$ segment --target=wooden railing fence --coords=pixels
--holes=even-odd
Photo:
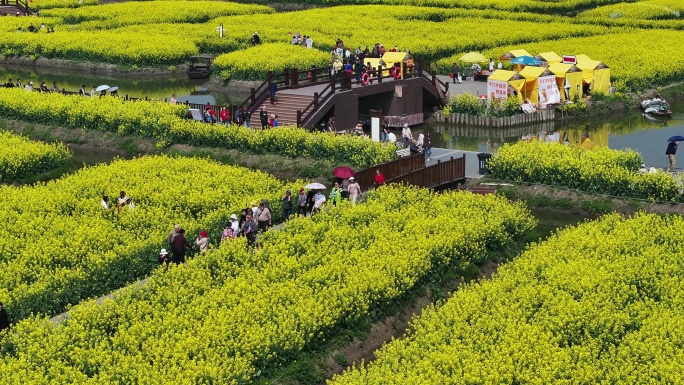
[[[459,158],[452,158],[445,162],[437,161],[437,163],[431,166],[426,166],[425,161],[425,157],[422,153],[399,159],[362,170],[355,174],[355,179],[363,189],[368,189],[374,185],[374,179],[377,169],[384,175],[386,184],[396,183],[403,184],[408,184],[428,188],[434,188],[447,183],[465,181],[465,154]]]

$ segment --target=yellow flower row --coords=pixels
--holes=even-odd
[[[111,164],[88,168],[50,183],[33,187],[0,186],[0,226],[3,230],[0,245],[3,266],[0,270],[0,296],[14,322],[33,314],[50,314],[61,311],[85,298],[101,295],[146,275],[156,266],[156,257],[174,223],[182,224],[192,241],[200,229],[207,229],[216,240],[229,215],[237,212],[252,200],[264,197],[276,203],[287,187],[271,176],[241,168],[225,166],[207,160],[163,157],[146,157],[128,161],[117,161]],[[104,194],[111,198],[110,204],[114,205],[122,189],[133,199],[135,209],[126,208],[104,212],[100,203]],[[274,217],[279,218],[280,210],[274,209]]]
[[[533,219],[523,206],[492,195],[485,197],[463,192],[436,194],[416,188],[392,187],[380,189],[364,204],[353,206],[346,201],[334,209],[311,218],[299,218],[288,222],[283,230],[270,232],[263,237],[263,248],[255,252],[247,251],[243,239],[228,243],[177,268],[159,269],[145,287],[129,287],[114,299],[99,305],[92,301],[72,309],[67,323],[55,328],[38,319],[26,320],[15,327],[16,332],[4,335],[0,376],[8,382],[101,384],[106,383],[143,383],[147,384],[192,383],[239,384],[250,383],[265,366],[283,360],[313,341],[322,339],[339,324],[353,321],[379,304],[396,299],[433,271],[486,258],[488,248],[501,248],[533,227]]]
[[[257,30],[265,43],[289,43],[292,32],[313,36],[314,49],[328,53],[338,37],[351,47],[363,47],[379,42],[386,45],[388,49],[396,45],[403,50],[407,48],[425,60],[439,59],[457,52],[483,49],[499,45],[575,36],[589,36],[609,31],[607,27],[574,24],[571,18],[495,10],[434,8],[411,6],[344,6],[274,14],[270,8],[219,2],[201,2],[156,1],[140,3],[132,2],[72,9],[56,9],[43,12],[43,16],[33,21],[37,24],[56,25],[56,33],[18,34],[16,30],[19,26],[15,20],[0,20],[0,52],[7,56],[30,55],[34,57],[63,58],[142,66],[176,65],[185,62],[187,56],[197,53],[225,53],[248,48],[251,34]],[[279,51],[254,51],[268,55],[264,60],[278,65]],[[312,59],[303,53],[302,60],[292,64],[305,69]],[[234,55],[242,62],[257,57],[245,51]],[[227,29],[221,39],[214,29],[221,23]],[[397,31],[410,31],[420,35],[421,40]],[[355,22],[350,27],[348,15],[354,15]],[[254,67],[259,71],[260,62]]]
[[[684,310],[681,277],[684,248],[683,236],[684,222],[681,216],[640,215],[628,221],[615,213],[602,219],[564,230],[503,266],[491,281],[466,285],[440,308],[430,307],[413,324],[412,333],[388,344],[375,353],[376,358],[371,364],[350,370],[327,383],[333,385],[390,384],[611,384],[682,384],[682,354],[681,343],[684,338]]]
[[[215,17],[235,15],[245,15],[261,13],[273,13],[274,9],[264,6],[229,2],[207,1],[156,1],[152,2],[133,2],[117,3],[88,7],[80,7],[76,9],[54,9],[42,12],[41,16],[54,18],[59,20],[58,25],[78,25],[80,29],[82,23],[87,23],[87,29],[111,29],[129,25],[144,24],[173,23],[205,23]],[[178,29],[177,34],[186,35],[187,31]],[[212,26],[207,24],[206,28],[213,32]]]
[[[61,143],[55,144],[46,144],[33,141],[23,137],[12,134],[8,132],[0,132],[0,182],[9,182],[23,177],[30,174],[45,172],[56,168],[64,164],[72,156],[72,151]]]
[[[331,55],[321,51],[283,43],[268,43],[222,55],[215,59],[214,64],[216,69],[224,80],[236,79],[253,80],[261,80],[266,79],[269,71],[280,73],[286,68],[299,68],[305,76],[305,70],[312,67],[326,67],[330,65]]]
[[[490,160],[490,168],[494,177],[507,180],[562,186],[597,193],[659,201],[683,201],[679,184],[669,173],[660,173],[639,175],[638,171],[642,160],[641,155],[632,151],[623,151],[604,148],[589,150],[575,148],[556,143],[520,142],[502,146],[497,155]]]
[[[336,163],[346,163],[353,166],[364,167],[381,163],[394,159],[396,155],[396,148],[360,137],[327,133],[310,133],[306,130],[293,127],[284,127],[268,130],[250,130],[240,126],[211,125],[187,120],[183,118],[187,113],[187,107],[156,101],[144,101],[128,102],[118,98],[89,98],[32,92],[16,89],[0,89],[0,116],[72,128],[81,128],[115,132],[124,135],[134,135],[176,143],[244,150],[260,153],[274,153],[294,157],[300,156],[331,160]]]

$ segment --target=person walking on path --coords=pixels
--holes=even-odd
[[[293,204],[291,194],[291,190],[287,190],[285,195],[282,199],[282,205],[284,217],[285,220],[288,220],[292,212],[293,206]]]
[[[245,107],[243,110],[242,114],[245,127],[247,128],[251,128],[251,114],[247,108]]]
[[[221,240],[222,243],[227,240],[231,240],[235,239],[236,233],[235,235],[235,231],[232,226],[233,222],[231,219],[231,222],[227,223],[222,233]]]
[[[264,233],[268,228],[268,227],[272,225],[272,219],[270,210],[263,201],[262,202],[257,213],[258,229]]]
[[[490,58],[489,65],[488,64],[488,68],[490,75],[493,71],[494,73],[495,65],[493,58]]]
[[[675,156],[678,146],[678,145],[675,141],[671,141],[668,145],[665,153],[668,157],[669,164],[668,169],[669,172],[674,172],[675,168],[675,162],[676,164]]]
[[[277,86],[276,82],[274,82],[272,81],[269,86],[268,90],[269,92],[269,96],[271,105],[277,105],[276,98]]]
[[[379,169],[377,169],[374,178],[374,186],[376,189],[383,185],[384,185],[385,181],[384,175],[381,173]]]
[[[344,199],[348,199],[349,195],[349,188],[348,190],[349,184],[350,184],[349,179],[344,179],[343,181],[342,179],[341,190],[341,198]]]
[[[453,84],[456,84],[457,80],[459,84],[461,83],[461,79],[459,75],[459,70],[460,70],[457,64],[453,62],[452,67],[452,76]]]
[[[412,142],[413,138],[411,130],[406,122],[403,126],[402,133],[402,137],[404,141],[404,148],[405,148],[409,147]]]
[[[2,302],[0,302],[0,331],[11,328],[10,327],[9,318],[8,319],[8,314]]]
[[[341,189],[339,185],[339,183],[335,182],[334,186],[331,190],[331,191],[329,195],[329,199],[332,203],[334,207],[335,206],[340,202],[341,198]]]
[[[169,254],[166,249],[162,248],[158,257],[158,261],[159,265],[161,265],[165,263],[168,265],[170,263]]]
[[[185,230],[181,228],[178,233],[173,239],[171,244],[172,254],[172,261],[177,264],[184,263],[185,259],[186,248],[189,249],[195,249],[192,245],[191,246],[185,237]]]
[[[208,237],[207,232],[206,230],[202,230],[199,235],[195,242],[199,249],[199,253],[203,253],[207,251],[209,246],[209,241]]]
[[[425,137],[424,138],[423,147],[425,152],[426,162],[429,161],[432,153],[432,145],[430,133],[427,133]]]
[[[178,235],[180,228],[180,227],[177,223],[169,234],[168,237],[168,242],[170,246],[172,245],[174,238]]]
[[[350,183],[348,188],[350,201],[355,204],[358,201],[361,196],[361,189],[359,184],[355,181],[354,177],[350,177],[349,180]]]
[[[269,116],[265,106],[262,106],[262,108],[259,114],[261,123],[261,128],[266,130],[269,126]]]
[[[304,188],[301,188],[297,200],[298,210],[297,214],[306,217],[307,197]]]
[[[249,246],[254,246],[256,239],[256,235],[258,231],[258,228],[256,224],[253,219],[252,214],[248,212],[246,221],[243,225],[242,229],[242,233],[244,234],[247,239]]]

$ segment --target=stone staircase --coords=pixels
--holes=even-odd
[[[252,115],[252,125],[255,126],[259,124],[259,113],[264,105],[269,115],[274,114],[278,115],[278,119],[279,125],[293,125],[297,123],[297,110],[302,110],[313,101],[313,96],[290,93],[285,91],[276,93],[277,105],[271,105],[268,98],[260,105],[255,109]]]

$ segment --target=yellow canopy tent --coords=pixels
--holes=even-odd
[[[526,66],[519,72],[522,77],[525,78],[525,84],[522,90],[522,98],[529,99],[532,104],[538,105],[539,101],[538,92],[539,88],[537,79],[545,74],[550,74],[546,69],[542,67],[530,66]]]
[[[517,72],[500,69],[496,69],[487,79],[489,88],[489,82],[491,81],[508,83],[518,94],[518,98],[522,103],[521,91],[525,84],[525,79],[522,79],[520,75]],[[491,97],[491,91],[489,96],[487,97]]]
[[[387,66],[385,62],[380,58],[365,58],[364,61],[364,65],[365,67],[368,63],[377,71],[378,67],[381,66],[383,67],[382,74],[384,76],[389,76],[389,71],[387,70]]]
[[[513,58],[521,56],[533,56],[525,50],[523,49],[519,49],[517,50],[512,50],[508,52],[500,57],[500,61],[505,61],[510,60]]]
[[[579,54],[581,55],[576,55],[576,60],[577,64],[584,62],[592,61],[592,59],[586,55],[584,54]]]
[[[557,83],[560,90],[566,89],[568,94],[567,96],[565,92],[560,92],[562,100],[573,100],[576,94],[579,92],[581,97],[583,74],[584,73],[575,66],[571,64],[556,63],[549,66],[548,70],[557,77]]]
[[[594,78],[594,72],[595,68],[599,65],[600,61],[591,60],[587,60],[589,61],[585,61],[579,62],[578,60],[577,66],[583,73],[583,79],[585,84],[591,84]]]
[[[578,62],[577,67],[582,70],[584,83],[589,84],[592,91],[599,92],[606,94],[610,93],[610,68],[600,61],[592,60]]]
[[[381,59],[385,64],[382,66],[388,68],[395,65],[395,63],[400,63],[401,72],[403,77],[404,69],[407,67],[412,67],[414,62],[412,57],[409,53],[405,52],[386,52]]]
[[[545,61],[550,65],[557,63],[561,63],[562,62],[562,58],[554,52],[546,52],[544,53],[539,53],[537,56],[539,59]]]

